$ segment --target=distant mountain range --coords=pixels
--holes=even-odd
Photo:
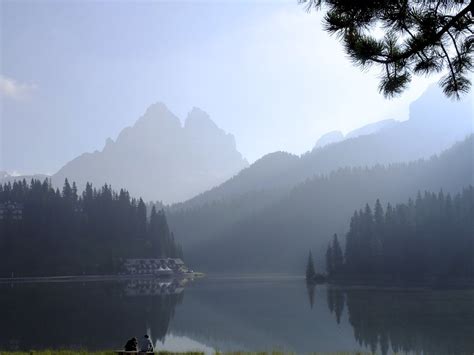
[[[117,189],[126,188],[133,197],[141,197],[147,201],[159,201],[166,204],[184,201],[216,186],[230,178],[249,165],[246,159],[237,151],[234,136],[223,131],[211,120],[207,113],[198,108],[193,108],[182,126],[179,119],[162,103],[156,103],[148,108],[143,116],[131,127],[124,128],[115,141],[108,137],[103,150],[90,153],[84,153],[66,164],[53,176],[41,174],[31,175],[12,175],[5,171],[0,171],[0,184],[17,180],[45,179],[50,177],[52,185],[61,189],[66,178],[77,183],[78,189],[82,190],[87,182],[91,182],[96,187],[108,184]]]
[[[354,138],[364,135],[372,134],[380,132],[385,129],[390,128],[398,124],[399,122],[393,119],[388,119],[366,125],[352,131],[345,135],[339,131],[332,131],[321,136],[316,143],[314,149],[321,148],[329,144],[337,143],[345,139]]]
[[[203,110],[194,108],[183,123],[162,104],[152,105],[133,127],[125,128],[115,141],[108,139],[103,150],[81,155],[67,164],[52,177],[53,185],[62,186],[65,178],[76,181],[80,189],[88,180],[96,186],[106,183],[129,190],[132,196],[141,196],[147,200],[162,201],[166,204],[177,202],[166,207],[169,224],[177,239],[183,246],[187,262],[198,268],[210,271],[260,271],[301,272],[303,260],[309,248],[313,249],[317,263],[321,263],[323,250],[333,232],[344,233],[353,210],[378,198],[393,203],[404,201],[420,190],[428,189],[455,192],[473,182],[473,105],[472,96],[458,102],[448,101],[437,87],[432,87],[411,105],[409,119],[405,121],[383,120],[345,134],[335,131],[321,137],[312,150],[300,156],[282,152],[269,153],[250,166],[236,149],[234,137],[217,127]],[[9,181],[20,178],[3,173],[0,180]],[[454,143],[464,142],[451,149]],[[430,158],[444,151],[439,157]]]
[[[392,164],[388,166],[377,165],[371,168],[365,167],[339,169],[327,175],[313,177],[285,191],[258,191],[253,194],[249,193],[236,198],[210,202],[198,207],[167,212],[169,220],[184,248],[187,262],[206,271],[247,272],[301,272],[304,268],[305,256],[311,247],[319,268],[323,268],[325,248],[333,233],[340,233],[342,241],[354,210],[364,207],[366,203],[374,204],[376,199],[380,198],[384,206],[389,202],[395,204],[416,196],[417,192],[427,190],[437,193],[441,190],[452,193],[458,192],[464,187],[474,184],[472,169],[474,165],[474,138],[472,136],[432,159],[406,163]]]
[[[411,161],[429,157],[441,152],[471,134],[474,128],[473,99],[469,97],[462,101],[449,101],[437,86],[432,86],[417,100],[410,105],[409,120],[401,122],[392,120],[386,120],[367,125],[351,132],[339,142],[314,149],[300,156],[284,152],[275,152],[266,155],[224,183],[189,200],[172,208],[187,208],[226,198],[231,199],[239,198],[248,193],[289,189],[299,183],[318,174],[328,173],[341,167],[372,166],[378,164],[386,164]]]
[[[221,185],[182,203],[168,207],[168,220],[183,246],[189,262],[212,271],[249,271],[253,270],[270,271],[302,270],[297,257],[307,253],[307,249],[313,246],[318,256],[331,235],[335,231],[343,232],[354,209],[379,197],[393,203],[404,201],[418,190],[444,188],[448,191],[455,191],[472,182],[472,137],[464,143],[459,155],[444,153],[443,163],[437,163],[437,158],[428,162],[419,162],[415,169],[411,165],[401,168],[381,168],[390,165],[426,159],[447,149],[471,135],[473,131],[472,98],[459,102],[449,102],[437,88],[431,88],[410,106],[410,120],[402,122],[384,121],[380,124],[371,125],[355,132],[357,136],[317,148],[299,157],[283,152],[268,154]],[[355,173],[337,174],[339,168],[359,168]],[[342,209],[338,211],[332,204],[325,210],[323,205],[332,199]],[[327,186],[327,191],[319,191],[320,195],[310,193],[319,186]],[[307,191],[297,198],[293,197],[291,205],[288,200],[296,191]],[[309,183],[314,186],[313,190],[302,189]],[[457,162],[457,166],[450,166],[449,159]],[[426,173],[436,170],[435,177]],[[213,256],[206,255],[206,251],[212,250]],[[341,179],[339,184],[333,179]],[[285,216],[293,216],[289,221]],[[341,196],[342,190],[347,195]]]
[[[186,200],[201,192],[218,185],[249,165],[237,150],[234,137],[226,133],[215,124],[204,111],[194,108],[188,115],[183,126],[178,118],[160,102],[149,107],[146,112],[134,125],[123,130],[115,141],[108,139],[103,150],[92,153],[85,153],[68,163],[51,177],[53,184],[61,186],[65,178],[75,181],[81,189],[87,182],[91,182],[96,186],[106,183],[116,188],[126,188],[133,196],[142,197],[146,200],[161,201],[168,203]]]

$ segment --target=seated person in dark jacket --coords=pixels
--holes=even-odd
[[[141,343],[140,350],[142,352],[153,352],[154,350],[153,344],[148,334],[145,334],[143,338]]]
[[[138,342],[136,337],[132,337],[134,338],[129,339],[125,345],[124,349],[126,350],[124,351],[138,351]]]

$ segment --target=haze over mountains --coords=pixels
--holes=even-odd
[[[178,202],[167,207],[168,222],[178,241],[182,244],[187,262],[198,268],[210,271],[278,271],[301,272],[308,248],[312,247],[318,263],[328,240],[334,232],[344,233],[354,210],[379,198],[385,202],[398,203],[414,196],[418,190],[440,190],[456,192],[473,182],[473,138],[466,139],[473,131],[473,117],[472,96],[458,102],[448,101],[437,87],[432,87],[410,106],[410,119],[403,122],[386,120],[367,125],[344,135],[339,132],[333,132],[321,138],[312,150],[300,156],[284,152],[274,152],[266,155],[250,166],[236,149],[234,137],[218,128],[202,110],[194,108],[183,123],[162,104],[152,105],[133,127],[125,128],[115,141],[108,139],[103,151],[84,154],[65,165],[52,179],[53,185],[62,186],[65,178],[77,182],[80,189],[88,180],[97,186],[107,183],[114,187],[128,189],[132,196],[167,203]],[[427,159],[446,150],[439,158]],[[5,174],[4,180],[15,179]],[[451,149],[454,143],[464,142]]]
[[[318,139],[314,148],[321,148],[329,144],[337,143],[345,139],[353,138],[365,135],[376,133],[388,128],[392,127],[398,123],[395,119],[387,119],[363,126],[350,132],[346,135],[339,131],[332,131],[325,134]]]
[[[149,107],[144,115],[131,127],[125,128],[115,141],[108,139],[103,150],[92,153],[85,153],[68,163],[52,177],[53,184],[61,186],[65,178],[76,181],[80,189],[87,182],[91,182],[96,186],[106,183],[118,188],[125,188],[134,196],[141,196],[146,200],[161,201],[168,203],[182,201],[223,182],[248,165],[246,161],[237,150],[234,137],[216,126],[206,113],[195,107],[188,115],[183,126],[178,118],[160,102]]]
[[[168,212],[169,221],[192,262],[209,270],[245,271],[299,271],[303,268],[301,256],[312,246],[321,262],[321,253],[333,232],[344,232],[354,210],[378,198],[393,203],[404,201],[420,190],[429,189],[436,191],[443,188],[447,191],[456,192],[463,187],[473,183],[472,164],[472,137],[457,148],[429,161],[385,168],[380,165],[409,162],[426,159],[451,147],[455,142],[464,140],[473,130],[472,98],[459,102],[448,102],[437,88],[431,88],[410,106],[410,119],[404,122],[385,121],[371,134],[364,134],[314,149],[300,157],[282,152],[268,154],[221,185],[184,203],[172,206]],[[212,249],[214,254],[211,259],[206,252]],[[341,168],[347,168],[343,172],[331,173]],[[238,260],[246,260],[245,266]]]
[[[367,202],[373,207],[376,199],[380,199],[384,207],[388,202],[395,204],[416,196],[418,191],[431,191],[437,193],[442,189],[446,193],[456,193],[461,191],[463,187],[474,185],[474,178],[472,173],[473,157],[473,141],[472,137],[442,154],[427,161],[423,160],[411,163],[396,164],[386,167],[379,165],[372,168],[348,168],[339,170],[326,176],[316,177],[300,184],[257,211],[240,215],[238,219],[207,236],[203,236],[197,231],[193,234],[186,234],[179,230],[179,238],[187,252],[186,256],[189,263],[197,265],[206,271],[249,272],[280,272],[299,273],[304,268],[306,252],[311,248],[319,270],[324,270],[324,253],[328,242],[334,233],[338,233],[343,241],[354,210],[363,208]],[[225,211],[225,202],[213,207],[220,210],[220,215],[231,214],[236,210],[245,210],[243,206],[234,207]],[[193,221],[192,213],[188,212],[185,216],[185,221]],[[200,225],[205,224],[204,216],[200,216]],[[170,219],[177,227],[176,219],[170,215]],[[184,237],[193,238],[193,243]],[[208,256],[212,249],[212,259]],[[196,243],[198,237],[204,238]]]
[[[341,142],[341,141],[365,135],[384,132],[390,136],[397,133],[400,133],[400,129],[404,130],[408,129],[427,132],[430,140],[430,146],[425,150],[430,151],[436,148],[437,141],[431,140],[428,134],[433,131],[437,134],[443,131],[446,131],[447,136],[441,137],[440,146],[437,148],[447,148],[446,143],[458,139],[467,130],[468,132],[473,129],[473,103],[472,96],[467,96],[461,101],[449,101],[443,94],[439,88],[433,85],[426,90],[418,99],[411,104],[410,109],[410,120],[403,122],[397,121],[393,119],[388,119],[369,124],[354,130],[345,135],[339,131],[332,131],[325,134],[318,139],[314,148],[321,148],[329,144]],[[412,148],[411,141],[405,141],[403,145],[409,149]]]

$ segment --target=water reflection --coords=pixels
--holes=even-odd
[[[168,279],[160,280],[148,278],[149,279],[136,279],[128,280],[125,285],[124,290],[125,290],[124,294],[127,296],[152,296],[175,295],[180,294],[184,291],[184,287],[188,280],[184,279]]]
[[[345,303],[345,294],[338,289],[330,286],[331,287],[328,287],[326,292],[327,294],[327,302],[330,313],[335,315],[337,323],[340,324],[341,318]]]
[[[311,283],[310,285],[308,282],[307,287],[308,297],[310,308],[312,309],[314,305],[315,299],[315,290],[316,286],[315,285]]]
[[[474,350],[474,291],[467,291],[416,289],[407,290],[395,289],[357,288],[346,289],[331,285],[327,289],[327,303],[330,311],[339,323],[344,305],[347,305],[348,320],[354,330],[354,336],[358,343],[374,352],[385,354],[391,353],[442,354],[472,354]]]
[[[9,350],[23,349],[71,348],[104,349],[121,348],[127,339],[134,335],[141,336],[150,329],[154,339],[163,340],[168,332],[169,324],[174,314],[176,306],[183,301],[183,283],[175,281],[169,282],[160,282],[156,280],[142,280],[123,282],[90,282],[78,283],[18,284],[0,285],[0,305],[2,310],[0,320],[0,346]]]
[[[388,353],[471,354],[474,350],[474,291],[448,291],[347,288],[331,286],[306,286],[302,279],[288,278],[223,278],[210,277],[193,282],[148,280],[133,280],[126,282],[51,283],[37,284],[0,284],[0,348],[6,349],[83,348],[91,350],[120,348],[130,336],[141,336],[147,331],[157,343],[157,348],[177,351],[196,350],[210,352],[214,349],[225,351],[245,350],[262,351],[280,350],[301,353],[319,352],[368,351],[384,354]]]

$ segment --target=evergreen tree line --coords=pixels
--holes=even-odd
[[[146,206],[142,199],[131,198],[128,192],[122,188],[117,194],[107,184],[97,190],[88,182],[83,193],[79,194],[75,183],[70,184],[66,178],[62,191],[53,188],[49,180],[42,181],[33,179],[29,184],[24,180],[0,185],[0,248],[2,255],[0,265],[0,276],[20,275],[60,275],[106,273],[119,272],[124,258],[182,257],[182,251],[169,228],[164,211],[153,208],[148,218]]]
[[[331,276],[387,276],[404,280],[417,279],[436,279],[445,277],[456,278],[474,278],[474,188],[470,186],[454,197],[441,191],[437,194],[428,192],[418,193],[415,200],[409,199],[408,203],[394,205],[388,204],[385,211],[378,199],[372,211],[368,203],[364,209],[355,212],[351,219],[349,231],[346,235],[344,256],[336,235],[327,250],[326,257],[327,272]]]

